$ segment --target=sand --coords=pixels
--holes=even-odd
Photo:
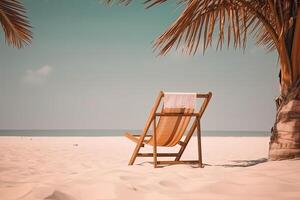
[[[201,168],[191,165],[174,165],[156,169],[149,163],[149,159],[138,158],[134,166],[127,165],[134,146],[132,142],[122,137],[0,137],[0,200],[7,200],[89,200],[112,199],[181,199],[185,200],[194,199],[214,200],[212,199],[237,200],[270,199],[275,200],[300,199],[300,160],[276,161],[267,161],[268,146],[269,138],[265,137],[203,137],[203,156],[205,167]],[[190,159],[197,157],[196,138],[193,138],[183,158]]]

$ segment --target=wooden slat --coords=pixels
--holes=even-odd
[[[210,94],[211,93],[206,93],[208,94],[197,94],[197,98],[209,98]]]
[[[179,154],[177,153],[157,153],[157,155],[156,153],[157,157],[175,157]],[[141,157],[152,157],[154,156],[153,153],[138,153],[138,155],[136,156]]]
[[[196,96],[198,98],[209,98],[210,94],[211,93],[203,94],[197,93]],[[164,92],[163,95],[164,97]]]
[[[199,161],[197,160],[183,160],[179,161],[157,161],[157,164],[199,164]]]
[[[198,153],[199,165],[202,169],[202,154],[201,139],[201,130],[200,123],[200,119],[197,118],[197,133],[198,149]]]
[[[197,113],[155,113],[155,116],[178,116],[176,117],[180,116],[178,117],[183,116],[195,116],[196,117],[200,115]]]
[[[157,166],[157,146],[156,131],[156,119],[154,116],[153,121],[153,138],[154,140],[153,151],[154,167],[155,169]]]

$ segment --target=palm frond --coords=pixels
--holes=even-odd
[[[143,3],[147,6],[145,7],[148,8],[158,5],[159,5],[168,1],[169,0],[147,0]]]
[[[217,49],[221,49],[227,39],[227,48],[231,45],[235,48],[246,48],[246,43],[249,35],[254,36],[257,45],[263,46],[270,51],[280,48],[279,40],[284,38],[287,34],[288,30],[292,28],[293,17],[297,11],[300,0],[177,0],[177,4],[183,4],[184,9],[181,14],[173,24],[159,37],[155,41],[154,48],[159,50],[159,55],[164,55],[173,48],[183,47],[186,52],[190,54],[195,54],[199,47],[202,46],[203,52],[213,44],[213,40],[216,40],[216,45]],[[168,2],[168,0],[143,0],[147,8]],[[134,0],[102,0],[108,4],[117,3],[127,5]]]
[[[29,44],[31,42],[32,38],[32,32],[29,30],[32,28],[26,16],[25,17],[26,12],[24,7],[23,4],[16,0],[0,0],[0,22],[4,31],[5,35],[5,39],[8,44],[13,46],[14,47],[21,48],[25,45]]]
[[[164,55],[172,49],[172,47],[184,46],[186,52],[195,54],[199,46],[200,41],[202,43],[203,53],[211,45],[213,40],[217,40],[217,49],[221,49],[224,44],[225,36],[227,36],[227,48],[232,44],[234,48],[245,48],[249,30],[251,27],[253,32],[258,44],[265,46],[267,49],[272,50],[276,48],[276,41],[277,33],[272,26],[274,23],[271,14],[268,14],[268,5],[267,1],[260,1],[254,0],[250,1],[242,0],[190,0],[185,2],[185,7],[181,14],[175,22],[159,37],[155,41],[154,48],[160,50],[159,55]],[[155,3],[157,0],[149,0],[149,2]],[[185,41],[181,39],[185,37]]]
[[[30,43],[32,39],[32,33],[30,29],[32,28],[30,25],[28,20],[26,16],[25,17],[26,12],[24,7],[23,4],[16,0],[0,0],[0,21],[5,34],[5,36],[6,42],[14,47],[21,48],[25,45],[26,45]]]

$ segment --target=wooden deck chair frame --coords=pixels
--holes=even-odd
[[[192,164],[197,164],[201,167],[203,167],[202,160],[201,137],[201,129],[200,120],[204,112],[205,111],[212,96],[212,93],[210,92],[206,94],[197,94],[197,98],[205,98],[198,112],[188,113],[162,113],[156,112],[159,106],[163,97],[164,97],[164,93],[161,91],[158,96],[152,109],[150,115],[148,119],[141,135],[133,135],[129,133],[125,133],[125,136],[134,142],[137,143],[128,165],[133,165],[137,157],[153,157],[153,163],[155,168],[160,164],[185,164],[183,163]],[[181,146],[178,153],[157,153],[156,136],[156,124],[157,118],[162,116],[188,116],[195,117],[194,121],[187,134],[184,140],[177,143]],[[196,129],[197,129],[198,153],[198,160],[180,160],[182,155],[186,148],[190,140]],[[145,143],[145,137],[153,137],[154,142],[153,149],[153,153],[139,153],[141,147],[144,147]],[[175,157],[175,161],[158,161],[156,157]],[[146,135],[151,125],[153,123],[153,135]]]

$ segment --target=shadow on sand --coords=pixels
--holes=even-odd
[[[261,159],[249,160],[232,160],[233,164],[216,165],[213,166],[231,167],[249,167],[257,165],[263,163],[267,162],[269,160],[266,158],[259,158]]]
[[[214,166],[227,167],[249,167],[257,165],[263,163],[267,162],[269,160],[266,158],[259,158],[261,159],[249,160],[231,160],[232,164],[213,165],[206,163],[203,164],[204,167]],[[136,165],[143,166],[146,164],[153,164],[153,162],[141,162],[143,163],[139,163]],[[163,168],[171,165],[160,165],[156,167],[159,168]],[[199,168],[199,166],[189,165],[193,168]]]

